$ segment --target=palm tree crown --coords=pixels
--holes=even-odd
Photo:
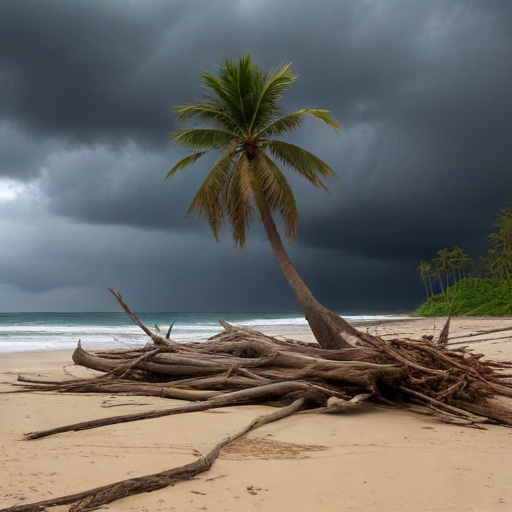
[[[206,91],[200,103],[175,107],[177,129],[169,136],[175,145],[184,147],[195,152],[179,162],[167,173],[166,180],[209,153],[216,152],[220,154],[195,196],[186,215],[197,209],[200,216],[206,216],[216,240],[221,226],[227,220],[232,230],[235,243],[240,249],[244,247],[248,223],[257,211],[268,205],[271,211],[277,212],[283,220],[286,238],[290,241],[296,240],[298,228],[298,214],[294,197],[288,181],[275,161],[298,173],[314,185],[326,189],[322,177],[336,174],[324,161],[302,148],[275,138],[297,129],[309,115],[315,117],[337,130],[340,126],[326,109],[303,109],[285,115],[280,104],[283,93],[295,83],[297,76],[293,74],[288,63],[280,69],[265,71],[253,61],[249,52],[236,60],[228,57],[220,62],[213,73],[202,73],[198,79]]]

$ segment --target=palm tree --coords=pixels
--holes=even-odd
[[[443,278],[442,278],[440,265],[437,259],[433,259],[432,262],[433,274],[439,285],[442,294],[445,295],[445,291],[443,282]]]
[[[425,290],[427,298],[427,300],[430,296],[429,295],[429,291],[427,285],[427,279],[430,279],[430,264],[424,260],[421,260],[418,267],[415,269],[419,271],[420,277],[424,285]]]
[[[285,276],[297,297],[316,339],[322,347],[332,349],[353,346],[347,341],[346,334],[358,336],[359,332],[338,315],[324,307],[316,300],[291,263],[275,224],[272,213],[277,213],[283,220],[285,237],[292,242],[297,238],[298,214],[293,193],[287,180],[276,161],[303,177],[313,185],[327,190],[321,178],[337,175],[324,161],[302,148],[275,138],[297,129],[308,116],[320,119],[337,131],[340,127],[327,110],[305,108],[285,115],[280,104],[283,93],[295,83],[297,77],[291,71],[290,64],[267,72],[254,62],[249,52],[236,60],[228,57],[220,62],[213,73],[201,73],[198,79],[206,91],[200,103],[183,105],[175,108],[177,129],[169,135],[174,144],[196,152],[180,161],[167,173],[166,180],[209,153],[214,151],[220,154],[195,196],[187,213],[197,210],[200,216],[205,216],[216,239],[225,220],[229,224],[236,246],[240,249],[244,248],[249,221],[259,213],[274,254]]]
[[[457,252],[458,247],[456,245],[452,250],[448,252],[447,259],[447,263],[448,271],[450,271],[453,279],[453,285],[457,284],[457,276],[456,269],[458,269],[458,250]],[[460,268],[459,270],[459,281],[460,279]]]
[[[434,264],[436,268],[436,272],[443,295],[445,295],[445,289],[443,283],[443,279],[441,273],[442,270],[445,274],[446,280],[446,292],[449,288],[449,266],[448,268],[449,260],[449,252],[447,248],[437,251],[437,258],[432,259]]]
[[[498,219],[494,225],[497,229],[497,231],[488,236],[492,244],[492,248],[488,251],[491,259],[490,269],[493,276],[503,280],[510,280],[512,277],[512,207],[509,203],[506,208],[502,208],[497,215]]]
[[[466,280],[466,274],[465,270],[468,266],[472,264],[472,260],[470,256],[462,249],[460,249],[459,256],[458,254],[459,260],[460,269],[462,272],[462,278]]]
[[[424,270],[426,274],[429,284],[430,296],[433,297],[434,295],[433,285],[432,281],[432,277],[435,277],[435,272],[432,263],[427,261],[425,264]]]
[[[466,278],[465,272],[465,268],[470,264],[471,260],[469,256],[461,247],[455,246],[450,254],[454,268],[454,270],[457,269],[458,277],[459,281]],[[455,278],[455,271],[454,276]]]

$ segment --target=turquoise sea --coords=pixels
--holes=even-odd
[[[149,339],[123,312],[115,313],[0,313],[0,353],[41,350],[72,349],[80,339],[84,347],[89,349],[134,347],[144,345]],[[177,342],[202,341],[223,330],[217,320],[223,319],[231,323],[275,335],[287,333],[306,333],[309,329],[307,322],[299,313],[277,314],[250,313],[244,314],[222,313],[146,313],[138,315],[144,324],[153,329],[156,324],[165,333],[170,323],[175,322],[171,336]],[[353,325],[399,318],[404,316],[374,315],[343,316]]]

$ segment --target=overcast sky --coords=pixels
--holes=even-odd
[[[438,249],[458,245],[474,256],[485,253],[495,214],[512,196],[512,3],[500,0],[168,0],[0,0],[0,311],[95,311],[120,309],[106,287],[117,287],[137,311],[295,311],[299,306],[274,260],[260,224],[252,224],[246,250],[239,253],[226,231],[217,244],[205,222],[184,214],[208,167],[201,163],[165,183],[164,175],[186,153],[171,146],[166,137],[173,128],[172,106],[200,98],[197,74],[211,69],[220,58],[249,51],[266,68],[292,62],[299,79],[284,101],[287,110],[317,106],[331,111],[344,127],[338,134],[320,122],[309,122],[289,139],[328,161],[340,178],[328,180],[332,196],[292,177],[300,215],[299,241],[288,248],[296,267],[321,303],[340,312],[412,310],[423,301],[423,288],[415,270],[420,259],[432,259]]]

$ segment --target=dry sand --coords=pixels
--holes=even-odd
[[[301,414],[257,430],[224,451],[209,472],[170,488],[117,501],[105,507],[112,511],[160,512],[201,510],[210,512],[279,511],[356,511],[361,512],[512,511],[512,429],[490,426],[482,430],[445,425],[411,413],[369,407],[358,412],[332,416]],[[158,398],[102,395],[22,394],[0,395],[0,509],[14,504],[52,498],[135,476],[157,472],[190,462],[256,417],[269,412],[267,407],[237,407],[143,421],[74,433],[67,433],[36,441],[22,441],[23,433],[88,419],[167,407],[177,402]],[[93,375],[94,371],[72,366],[70,352],[53,351],[0,355],[0,390],[13,390],[6,382],[14,382],[17,374],[48,379]],[[443,319],[414,319],[374,326],[370,330],[384,336],[400,334],[418,338],[424,334],[438,333],[443,324]],[[512,360],[512,330],[468,339],[472,347],[494,359]],[[452,320],[452,337],[482,330],[512,326],[512,319],[477,319]]]

